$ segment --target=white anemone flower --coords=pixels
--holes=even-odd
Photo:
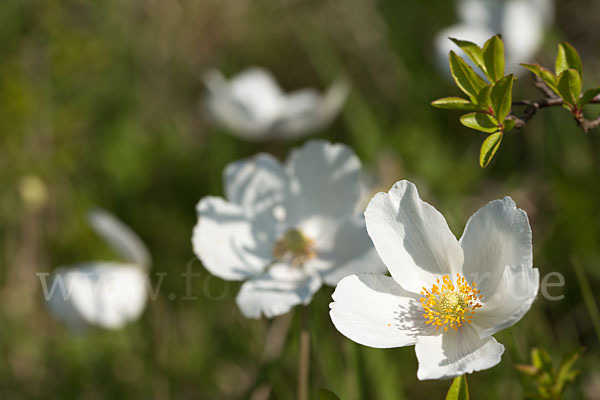
[[[129,228],[109,213],[99,210],[94,210],[87,216],[90,225],[126,262],[112,262],[102,261],[82,263],[71,267],[61,267],[54,271],[51,277],[47,300],[47,304],[52,314],[63,321],[75,331],[80,331],[90,326],[97,326],[109,329],[119,329],[129,322],[137,320],[144,310],[147,300],[146,280],[151,261],[148,251],[139,237]]]
[[[203,78],[208,90],[205,103],[210,115],[217,124],[239,137],[251,141],[257,141],[269,139],[294,139],[313,132],[326,126],[337,116],[349,93],[349,83],[343,78],[337,79],[323,96],[314,89],[303,89],[288,93],[283,92],[272,75],[266,70],[256,67],[251,67],[228,80],[218,70],[209,70]]]
[[[453,235],[444,218],[434,207],[420,199],[416,187],[408,181],[400,181],[387,193],[379,193],[372,200],[365,211],[367,229],[378,253],[389,270],[391,277],[380,274],[365,274],[349,276],[341,280],[334,293],[330,313],[333,323],[340,332],[357,343],[375,348],[388,348],[414,345],[419,365],[417,376],[420,380],[448,378],[493,367],[500,361],[505,348],[491,335],[514,324],[528,311],[538,292],[539,272],[532,265],[532,236],[527,216],[509,197],[489,202],[469,218],[460,241]]]
[[[446,28],[439,32],[435,38],[438,66],[445,73],[449,75],[448,54],[452,49],[460,55],[475,69],[474,65],[467,57],[449,38],[454,38],[471,41],[481,46],[491,37],[496,34],[501,34],[505,45],[506,65],[507,72],[522,75],[528,71],[518,65],[522,63],[531,62],[543,43],[545,33],[553,19],[553,0],[459,0],[457,4],[457,12],[461,21],[460,23]]]
[[[385,268],[378,257],[366,231],[364,217],[356,208],[360,200],[359,174],[361,166],[359,159],[347,146],[320,141],[309,141],[302,147],[292,152],[285,166],[268,154],[260,154],[251,159],[235,162],[227,166],[224,172],[224,181],[227,200],[220,197],[205,197],[197,204],[198,222],[194,229],[192,240],[194,251],[209,272],[226,280],[245,280],[235,300],[245,317],[258,318],[262,314],[269,318],[286,313],[295,305],[308,304],[323,282],[334,287],[343,276],[362,272],[384,272]]]

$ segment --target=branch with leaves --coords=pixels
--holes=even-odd
[[[489,134],[482,144],[480,152],[480,165],[485,168],[496,154],[505,133],[515,128],[524,128],[528,122],[540,109],[559,106],[569,110],[579,127],[586,132],[600,126],[600,117],[592,120],[585,118],[582,108],[587,104],[600,104],[600,87],[588,90],[582,93],[583,71],[580,56],[572,46],[565,42],[559,44],[554,72],[536,64],[521,64],[535,75],[535,85],[541,90],[545,97],[536,101],[513,101],[512,93],[515,77],[511,74],[505,76],[505,67],[504,44],[501,38],[497,35],[491,38],[481,47],[472,42],[450,38],[483,73],[483,78],[461,57],[451,50],[449,57],[450,68],[453,79],[461,91],[470,98],[448,97],[433,101],[432,106],[439,108],[466,111],[470,112],[460,117],[460,122],[468,128]],[[521,114],[517,115],[514,109],[518,106],[525,106]]]

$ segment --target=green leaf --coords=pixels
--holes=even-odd
[[[446,400],[469,400],[468,384],[465,375],[462,375],[455,378],[452,383],[447,394]]]
[[[501,79],[495,83],[491,91],[491,100],[492,106],[495,116],[498,121],[502,121],[509,115],[512,104],[512,91],[514,80],[514,76],[511,74]]]
[[[482,71],[482,72],[486,73],[486,71],[483,59],[483,52],[481,48],[476,44],[472,42],[453,38],[449,38],[452,41],[467,54],[467,55]]]
[[[505,61],[504,54],[504,46],[503,42],[498,35],[495,35],[484,44],[483,51],[483,58],[485,66],[485,70],[491,82],[496,82],[504,76]]]
[[[555,72],[557,76],[561,74],[564,71],[570,68],[575,69],[578,73],[581,80],[583,79],[582,64],[580,57],[578,53],[568,42],[563,42],[558,45],[558,54],[556,59],[555,68]]]
[[[592,89],[590,89],[584,92],[582,96],[579,101],[579,103],[581,107],[588,103],[595,97],[599,94],[600,94],[600,87]]]
[[[555,75],[549,70],[539,65],[535,64],[519,64],[526,68],[542,79],[546,85],[556,93],[558,94],[558,90],[557,86],[558,80],[557,76]]]
[[[493,117],[488,114],[483,113],[479,112],[474,112],[461,116],[460,121],[463,125],[469,128],[477,130],[482,132],[489,133],[497,132],[499,129],[497,121]]]
[[[504,129],[503,130],[505,133],[510,131],[515,127],[516,123],[514,120],[509,119],[505,119],[503,122]]]
[[[320,389],[319,391],[319,395],[318,399],[321,400],[339,400],[339,397],[333,392],[326,389]]]
[[[486,85],[485,81],[480,76],[476,74],[470,66],[466,64],[466,62],[453,51],[451,51],[449,57],[450,68],[453,77],[458,87],[474,101],[477,95]]]
[[[468,111],[477,111],[482,108],[466,99],[455,97],[446,97],[434,101],[430,104],[436,108],[447,109],[459,110]]]
[[[491,108],[492,104],[491,99],[491,95],[492,85],[490,84],[485,87],[480,91],[476,97],[475,103],[480,107],[479,111],[492,111]]]
[[[576,70],[569,68],[561,73],[558,80],[558,91],[559,95],[563,98],[563,100],[573,106],[578,105],[579,98],[581,91],[581,79],[579,75]]]
[[[480,154],[480,166],[483,168],[487,167],[497,151],[501,142],[504,133],[500,131],[492,134],[487,137],[483,143],[481,147]]]
[[[544,349],[538,348],[533,348],[531,351],[531,358],[534,366],[541,370],[546,372],[553,377],[554,373],[552,365],[552,361],[550,355]]]
[[[549,354],[543,349],[539,348],[533,348],[531,351],[531,357],[533,365],[540,371],[535,378],[536,383],[539,390],[543,387],[549,387],[555,380],[555,374],[554,369],[552,365],[552,361]]]
[[[579,349],[566,355],[561,364],[558,370],[556,378],[556,394],[561,394],[565,387],[567,383],[574,381],[578,375],[580,371],[573,369],[574,364],[578,359],[580,355],[583,351],[583,349]]]

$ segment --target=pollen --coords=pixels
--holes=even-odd
[[[289,262],[294,266],[301,266],[306,262],[315,257],[316,253],[314,249],[314,242],[303,234],[299,229],[290,229],[276,242],[272,252],[276,260]]]
[[[469,284],[466,279],[458,273],[454,281],[449,275],[445,275],[434,284],[429,290],[424,287],[421,293],[423,296],[420,300],[424,310],[423,316],[426,320],[425,324],[430,324],[437,329],[443,328],[446,332],[449,327],[456,330],[465,323],[471,323],[476,310],[481,307],[480,301],[481,299],[480,291],[476,289],[475,281]]]

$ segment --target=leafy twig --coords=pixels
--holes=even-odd
[[[491,38],[481,47],[472,42],[450,38],[471,60],[483,74],[487,81],[462,58],[451,50],[449,56],[450,70],[453,78],[458,87],[469,98],[447,97],[435,100],[431,103],[433,107],[468,112],[460,117],[460,122],[467,127],[488,134],[480,149],[480,166],[485,168],[496,154],[505,133],[515,128],[524,128],[539,109],[560,106],[570,111],[579,128],[586,132],[600,127],[600,116],[592,120],[586,119],[583,113],[584,107],[590,103],[600,103],[600,86],[583,91],[583,68],[580,56],[570,44],[563,42],[559,43],[554,72],[538,64],[519,64],[534,74],[534,86],[543,93],[544,98],[536,101],[512,101],[512,90],[515,79],[512,74],[504,76],[505,65],[504,52],[504,44],[497,34]],[[523,111],[519,116],[514,110],[514,106],[525,106]]]
[[[508,118],[515,121],[515,128],[524,128],[530,119],[536,114],[539,109],[564,105],[563,99],[556,97],[549,97],[535,101],[529,101],[527,100],[515,101],[511,104],[514,106],[525,106],[525,109],[519,117],[513,113],[510,114]],[[588,120],[582,116],[580,118],[576,118],[578,125],[586,132],[587,132],[600,126],[600,117],[592,120]],[[589,103],[600,104],[600,95],[596,95]]]
[[[538,76],[532,73],[531,75],[533,76],[534,82],[534,86],[542,92],[546,98],[556,98],[558,97],[546,83]]]

